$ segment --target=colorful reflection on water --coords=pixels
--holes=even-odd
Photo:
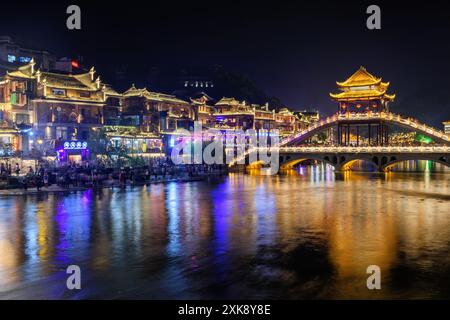
[[[265,176],[235,174],[202,182],[162,184],[131,188],[125,191],[108,189],[67,194],[0,198],[0,299],[28,298],[67,299],[98,298],[147,298],[151,299],[206,298],[450,298],[450,174],[441,172],[407,173],[393,172],[388,174],[352,172],[336,175],[330,167],[320,165],[300,168],[283,175]],[[66,290],[66,267],[73,263],[82,268],[82,291]],[[382,269],[382,290],[373,292],[366,288],[366,267],[374,263]]]

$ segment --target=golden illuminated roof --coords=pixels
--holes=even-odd
[[[215,104],[217,106],[222,105],[239,105],[240,103],[239,101],[234,98],[231,98],[223,97]]]
[[[393,101],[395,98],[395,94],[389,94],[387,93],[390,83],[381,81],[382,79],[374,76],[367,71],[364,67],[360,67],[356,72],[343,82],[336,82],[339,88],[342,92],[336,94],[330,93],[331,98],[338,101],[347,101],[370,100],[383,99],[389,101]]]
[[[112,88],[112,86],[108,84],[104,84],[102,90],[107,96],[114,97],[122,97],[122,95]]]
[[[23,66],[18,67],[17,70],[11,71],[7,71],[7,76],[19,78],[29,79],[33,79],[34,77],[33,73],[34,71],[34,66],[35,64],[33,58],[29,63]]]
[[[136,88],[134,84],[127,90],[127,91],[123,93],[124,98],[136,96],[143,97],[144,97],[149,100],[153,101],[166,102],[180,104],[184,104],[188,105],[189,103],[188,102],[178,98],[176,96],[162,93],[152,92],[148,90],[147,89],[147,88],[140,89]]]
[[[81,75],[61,74],[49,72],[41,72],[41,79],[47,86],[55,88],[68,89],[76,89],[92,91],[97,91],[96,83],[91,81],[84,81],[85,74]]]
[[[376,85],[381,83],[381,78],[377,78],[371,74],[362,66],[359,69],[346,80],[342,82],[336,82],[339,87],[344,87],[363,86],[367,86]]]
[[[367,100],[371,100],[384,98],[386,100],[391,101],[395,99],[395,94],[390,95],[385,93],[385,91],[371,90],[364,90],[360,91],[346,91],[336,94],[330,93],[331,98],[335,99],[336,100],[360,100],[362,99]]]
[[[45,85],[50,88],[79,90],[93,92],[104,92],[107,97],[120,97],[123,96],[114,90],[111,85],[105,84],[102,82],[99,76],[94,77],[95,69],[91,68],[89,72],[78,74],[71,74],[52,72],[46,72],[34,69],[35,63],[33,59],[28,64],[18,67],[16,70],[8,72],[5,77],[6,79],[17,78],[21,79],[34,80]],[[98,100],[103,98],[97,95],[93,98]],[[80,99],[83,100],[93,100],[90,98],[86,99]],[[46,95],[49,97],[52,95],[48,94]]]

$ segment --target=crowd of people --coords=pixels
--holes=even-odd
[[[208,165],[204,164],[180,165],[173,164],[170,158],[153,158],[148,160],[145,165],[134,166],[124,166],[118,167],[106,162],[99,160],[80,163],[76,163],[70,162],[63,165],[58,165],[42,162],[37,165],[36,168],[30,167],[23,169],[18,164],[4,163],[0,163],[0,175],[3,181],[6,182],[7,187],[20,187],[26,189],[35,187],[39,190],[44,187],[55,185],[65,188],[78,187],[115,186],[115,185],[124,186],[131,184],[143,184],[155,181],[164,181],[178,179],[190,179],[208,175],[225,173],[227,169],[226,165]]]

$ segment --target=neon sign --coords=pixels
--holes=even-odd
[[[29,63],[31,60],[31,58],[29,57],[19,57],[19,62],[24,63]]]
[[[75,141],[69,141],[71,142],[66,142],[63,144],[64,150],[85,150],[89,147],[88,146],[87,142]]]

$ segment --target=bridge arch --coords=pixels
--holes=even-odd
[[[265,166],[265,162],[260,160],[256,161],[252,163],[248,163],[250,164],[247,166],[247,169],[260,169],[264,164]]]
[[[450,168],[450,157],[435,157],[437,158],[422,156],[420,157],[402,157],[393,161],[388,162],[380,167],[381,171],[388,172],[392,171],[392,168],[396,165],[402,162],[414,160],[417,161],[423,160],[424,161],[430,161],[432,162],[441,164]]]
[[[280,158],[280,169],[284,170],[289,169],[291,169],[296,165],[304,161],[311,160],[319,161],[323,163],[327,164],[335,168],[337,162],[335,163],[332,162],[332,159],[330,160],[329,156],[312,155],[308,155],[306,156],[292,156],[294,157],[286,156]]]
[[[343,161],[345,162],[340,163],[338,168],[336,169],[339,171],[351,171],[354,164],[360,161],[366,162],[375,166],[375,171],[377,171],[379,170],[379,166],[373,159],[360,157],[357,158],[353,158]]]

